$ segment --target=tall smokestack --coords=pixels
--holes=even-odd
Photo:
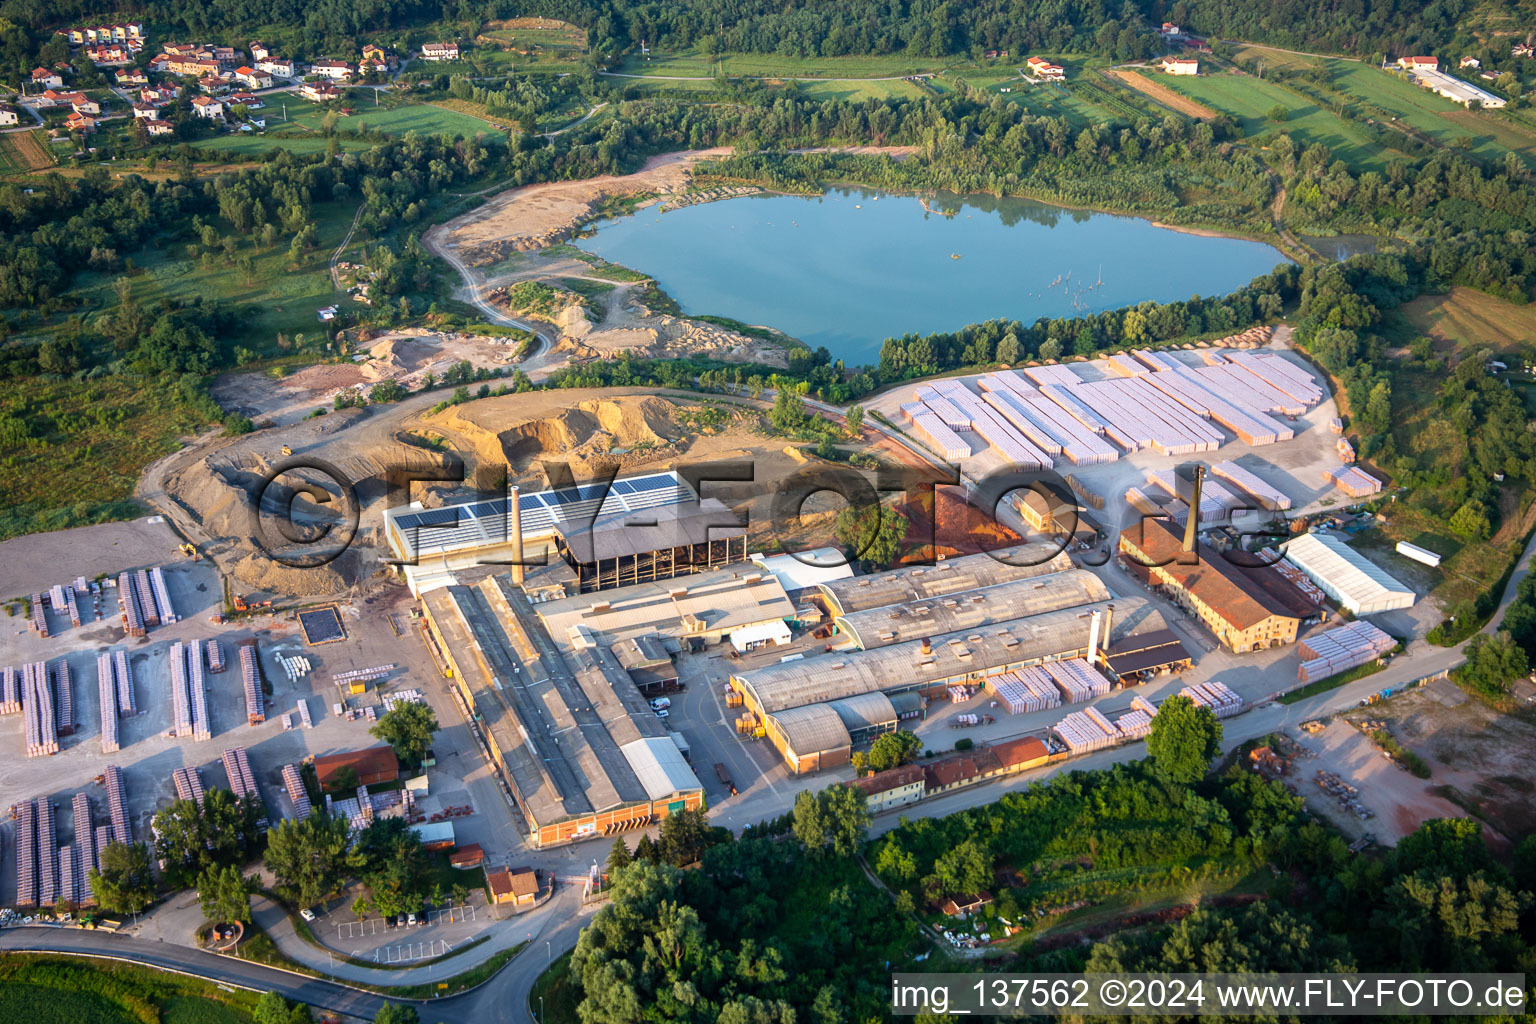
[[[1107,652],[1108,647],[1112,645],[1112,636],[1111,632],[1114,609],[1113,603],[1105,607],[1103,618],[1102,637],[1103,648]],[[1108,666],[1107,653],[1105,653],[1102,659],[1106,667]],[[1113,673],[1110,678],[1114,678]]]
[[[520,505],[520,492],[518,486],[514,485],[510,489],[509,508],[509,529],[512,546],[512,556],[513,560],[512,577],[514,582],[521,586],[525,579],[523,539],[521,526]]]
[[[1090,630],[1086,658],[1089,665],[1093,665],[1097,659],[1097,652],[1102,622],[1102,618],[1100,610],[1094,610],[1091,614]]]
[[[1195,551],[1202,493],[1202,486],[1204,471],[1204,465],[1197,465],[1195,472],[1190,508],[1183,544],[1183,551],[1187,553]]]

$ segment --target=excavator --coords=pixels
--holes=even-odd
[[[200,560],[200,555],[195,545],[190,542],[185,542],[178,545],[179,549],[184,556],[196,561]]]

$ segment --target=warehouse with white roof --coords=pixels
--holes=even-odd
[[[1349,546],[1338,536],[1320,533],[1302,535],[1281,545],[1286,558],[1304,573],[1326,594],[1346,610],[1358,616],[1412,607],[1416,599],[1414,591]]]

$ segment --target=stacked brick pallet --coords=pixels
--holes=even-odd
[[[62,610],[66,610],[74,627],[79,628],[82,624],[82,619],[75,592],[70,586],[56,588],[62,590],[63,604]]]
[[[22,699],[21,674],[15,669],[11,667],[0,668],[0,715],[18,714],[22,709]]]
[[[942,380],[934,383],[931,387],[956,407],[972,422],[970,429],[981,437],[990,447],[1011,463],[1030,469],[1050,468],[1053,464],[1051,456],[1034,445],[991,407],[982,401],[958,380]]]
[[[211,739],[211,722],[208,708],[201,641],[192,640],[187,648],[189,698],[193,739],[197,741],[206,741]]]
[[[970,456],[970,445],[945,424],[921,402],[902,406],[903,412],[911,422],[918,438],[926,443],[945,460],[955,463]]]
[[[239,656],[248,724],[255,725],[265,720],[265,707],[260,682],[259,663],[255,641],[247,640],[239,646]]]
[[[46,639],[50,635],[41,593],[35,593],[31,596],[30,605],[30,627]]]
[[[1245,505],[1245,501],[1218,483],[1208,480],[1202,486],[1200,517],[1201,522],[1210,522],[1225,519],[1233,509]],[[1187,503],[1179,494],[1179,482],[1172,471],[1164,470],[1148,471],[1148,480],[1167,492],[1170,496],[1179,497],[1187,512]],[[1192,489],[1192,483],[1185,487],[1186,491]],[[1175,513],[1175,519],[1181,518]]]
[[[1070,713],[1052,727],[1052,731],[1073,754],[1081,754],[1109,747],[1119,742],[1119,735],[1115,727],[1093,708]]]
[[[109,814],[113,843],[131,844],[132,838],[126,810],[127,803],[123,776],[120,767],[114,765],[107,768],[105,774],[105,781],[108,794]]]
[[[85,793],[78,793],[73,800],[73,814],[75,841],[74,857],[77,879],[77,903],[95,903],[96,899],[89,880],[91,872],[97,869],[98,863],[95,831],[92,826],[92,816],[89,798]]]
[[[1114,721],[1115,727],[1122,737],[1128,740],[1140,739],[1149,734],[1152,721],[1156,714],[1156,707],[1139,694],[1132,698],[1132,708]]]
[[[1079,703],[1107,693],[1110,689],[1110,681],[1090,666],[1082,659],[1070,659],[1050,662],[1040,667],[1047,672],[1066,703]]]
[[[286,790],[295,809],[296,817],[301,818],[307,818],[311,812],[311,804],[297,765],[290,764],[284,766],[282,770],[282,776]]]
[[[1273,511],[1289,509],[1292,504],[1291,499],[1234,461],[1223,461],[1212,466],[1211,473],[1237,487],[1244,493],[1250,496],[1263,508]]]
[[[187,671],[186,649],[179,641],[170,647],[169,662],[172,706],[173,710],[173,735],[179,738],[186,738],[191,735],[193,726]]]
[[[179,617],[175,614],[169,595],[169,590],[161,567],[157,566],[150,570],[149,576],[153,599],[156,606],[159,619],[163,623],[171,623],[177,621]]]
[[[187,800],[194,801],[199,807],[203,804],[205,793],[200,773],[196,768],[183,767],[175,770],[172,776],[179,800]]]
[[[118,723],[118,707],[111,653],[103,653],[98,656],[97,666],[99,706],[101,726],[101,747],[103,754],[119,751]]]
[[[123,715],[137,715],[137,707],[130,663],[126,650],[119,650],[114,653],[114,675],[116,684],[119,713]]]
[[[1382,482],[1355,466],[1341,466],[1323,471],[1322,476],[1323,482],[1331,482],[1351,497],[1359,498],[1378,493],[1382,488]]]
[[[223,750],[222,759],[231,790],[238,799],[249,796],[259,800],[260,796],[245,748],[236,748]]]
[[[1213,711],[1217,718],[1228,718],[1240,713],[1244,705],[1243,699],[1223,683],[1216,681],[1192,684],[1181,689],[1179,694],[1192,700],[1196,705],[1206,707]]]
[[[1026,713],[1060,707],[1061,697],[1047,672],[1034,667],[1027,668],[987,678],[987,687],[1012,714]]]
[[[126,634],[133,637],[142,637],[146,635],[147,627],[134,592],[132,573],[124,572],[119,575],[117,585],[121,622]]]
[[[1305,659],[1299,667],[1298,678],[1301,683],[1314,682],[1372,661],[1391,650],[1397,642],[1393,637],[1366,621],[1359,620],[1327,632],[1310,636],[1297,646]]]
[[[1102,439],[1103,427],[1096,430],[1083,421],[1080,414],[1047,397],[1017,374],[1009,372],[987,375],[977,382],[985,392],[984,400],[1031,441],[1050,454],[1060,454],[1077,466],[1117,461],[1121,451]]]
[[[307,703],[303,698],[297,700],[296,709],[303,727],[307,729],[313,728],[313,723]]]
[[[1092,409],[1108,422],[1107,436],[1129,451],[1150,449],[1160,454],[1185,455],[1213,451],[1223,443],[1223,436],[1198,415],[1151,384],[1160,374],[1145,377],[1108,379],[1061,386],[1064,390]]]
[[[132,589],[137,602],[146,628],[152,628],[161,625],[160,614],[153,594],[148,572],[144,570],[136,570],[131,575]]]
[[[52,906],[58,899],[59,865],[58,860],[59,854],[56,831],[56,820],[53,805],[45,798],[39,798],[35,802],[37,816],[36,820],[38,888],[38,903],[44,906]]]
[[[395,663],[360,669],[350,670],[333,676],[333,682],[339,685],[354,682],[372,682],[383,678],[396,669]]]
[[[74,711],[72,679],[71,671],[67,661],[60,660],[51,671],[55,701],[56,731],[59,736],[73,735],[76,730],[76,719]]]
[[[28,756],[44,756],[56,754],[59,749],[53,696],[46,663],[38,662],[23,666],[23,709]]]
[[[216,674],[224,672],[227,666],[223,645],[218,639],[205,640],[205,649],[209,670]]]
[[[15,853],[16,891],[15,903],[19,907],[32,907],[38,905],[39,889],[36,836],[37,826],[36,807],[30,800],[16,805],[12,810],[15,819],[16,849]]]
[[[78,879],[78,868],[75,857],[75,848],[71,846],[63,846],[58,851],[59,874],[56,901],[73,905],[80,901],[77,885]]]

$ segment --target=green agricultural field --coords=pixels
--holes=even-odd
[[[1393,153],[1373,139],[1364,128],[1325,109],[1309,99],[1283,86],[1242,73],[1217,72],[1191,77],[1157,74],[1155,80],[1168,88],[1233,117],[1247,137],[1282,131],[1304,146],[1319,142],[1327,146],[1335,156],[1358,168],[1380,168]],[[1278,105],[1289,111],[1286,120],[1280,123],[1269,121],[1268,115]]]
[[[269,133],[234,133],[193,143],[195,148],[218,153],[259,155],[274,149],[283,149],[299,154],[323,153],[327,150],[328,138],[317,134],[296,136],[277,135]],[[338,142],[343,150],[359,151],[371,148],[371,144],[365,141],[341,136]]]
[[[205,981],[139,967],[94,960],[10,954],[0,961],[0,1020],[49,1024],[250,1024],[257,996],[243,991],[227,990]]]
[[[860,101],[868,99],[885,99],[892,98],[915,99],[928,94],[919,86],[903,79],[891,81],[847,81],[801,82],[795,83],[801,95],[818,100],[837,100]]]
[[[1127,120],[1122,111],[1099,101],[1106,95],[1096,89],[1076,87],[1070,81],[1065,84],[1035,84],[1025,80],[1016,73],[993,75],[960,75],[969,85],[999,96],[1006,101],[1025,108],[1032,115],[1046,117],[1064,117],[1075,124],[1086,126]]]
[[[1461,148],[1484,161],[1501,161],[1507,149],[1495,139],[1498,129],[1492,120],[1487,128],[1478,123],[1490,114],[1474,113],[1471,119],[1464,117],[1472,111],[1410,82],[1404,76],[1372,66],[1338,62],[1332,80],[1335,87],[1368,104],[1385,110],[1403,124],[1441,145]]]
[[[382,106],[375,108],[371,106],[356,107],[353,115],[341,120],[339,127],[350,129],[360,125],[398,135],[413,131],[425,134],[472,137],[477,134],[498,134],[487,121],[469,114],[430,104],[418,103],[394,107]]]
[[[669,76],[699,78],[727,77],[798,78],[852,78],[856,79],[900,77],[920,72],[939,71],[955,63],[953,58],[915,58],[903,55],[824,58],[801,58],[769,54],[728,54],[710,60],[693,50],[674,54],[631,55],[616,71],[625,74],[648,76]]]

